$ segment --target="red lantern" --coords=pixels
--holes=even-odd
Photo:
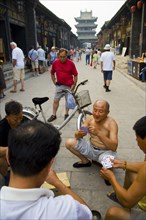
[[[142,3],[143,5],[142,1],[138,1],[137,4],[137,8],[140,9],[142,8]]]
[[[131,7],[131,11],[133,14],[136,10],[136,6],[135,5]]]

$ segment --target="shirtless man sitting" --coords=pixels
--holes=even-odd
[[[137,144],[142,151],[144,152],[145,156],[145,161],[143,162],[130,162],[119,160],[117,160],[117,159],[113,161],[113,168],[125,169],[125,173],[124,186],[122,187],[121,183],[119,183],[116,177],[112,171],[107,169],[101,169],[100,174],[102,177],[110,182],[114,190],[114,192],[108,193],[107,196],[114,201],[119,203],[124,207],[118,207],[114,206],[109,208],[106,213],[105,220],[142,220],[146,219],[146,116],[145,116],[141,118],[134,124],[133,128],[135,132]]]
[[[92,115],[87,118],[81,128],[75,132],[75,138],[73,138],[67,139],[65,144],[67,149],[69,150],[78,157],[82,160],[73,164],[73,167],[77,168],[84,167],[90,167],[91,165],[91,160],[95,161],[103,165],[103,167],[106,163],[106,159],[111,157],[111,156],[115,158],[116,156],[116,152],[118,144],[118,128],[117,124],[114,119],[109,116],[108,117],[109,111],[109,104],[107,101],[103,100],[96,100],[93,106],[93,110]],[[90,137],[89,140],[82,138],[87,135],[88,133]]]

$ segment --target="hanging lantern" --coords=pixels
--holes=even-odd
[[[142,1],[138,1],[137,4],[137,8],[140,9],[141,9],[143,4]]]
[[[131,6],[131,11],[133,14],[136,10],[136,6],[134,5],[135,6]]]

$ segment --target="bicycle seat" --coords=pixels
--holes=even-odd
[[[40,105],[44,103],[50,99],[48,97],[44,97],[40,98],[36,97],[32,99],[32,101],[36,106],[37,104]]]

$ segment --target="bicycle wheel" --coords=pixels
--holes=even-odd
[[[92,115],[92,113],[86,110],[83,110],[83,112],[79,114],[77,121],[77,129],[81,129],[80,128],[84,122],[84,121],[88,116]]]
[[[38,116],[37,111],[36,113],[35,109],[28,107],[24,107],[23,110],[23,115],[24,119],[27,119],[32,120],[37,118]]]

